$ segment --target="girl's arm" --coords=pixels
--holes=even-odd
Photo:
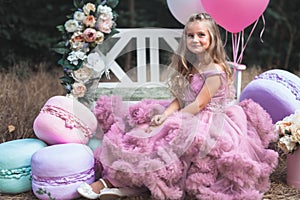
[[[151,120],[151,125],[160,125],[165,121],[167,117],[176,111],[178,111],[180,109],[180,105],[178,100],[176,97],[169,105],[163,113],[159,115],[155,115]]]
[[[218,90],[221,85],[221,80],[219,75],[215,75],[215,76],[208,77],[205,82],[204,85],[199,93],[196,98],[195,101],[188,105],[180,111],[190,113],[195,115],[196,114],[200,112],[210,101],[211,99],[215,94]]]
[[[178,100],[176,97],[169,105],[166,109],[163,114],[166,114],[164,115],[168,116],[175,112],[176,110],[177,112],[180,108],[180,105]]]

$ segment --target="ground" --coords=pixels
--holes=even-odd
[[[0,118],[1,122],[0,131],[0,143],[3,142],[15,139],[33,137],[32,124],[40,109],[48,98],[54,95],[62,94],[61,86],[58,81],[61,72],[50,72],[52,73],[42,71],[34,74],[27,79],[21,80],[14,74],[4,74],[0,73],[0,78],[1,82],[0,87]],[[279,163],[276,169],[270,178],[271,182],[270,190],[264,194],[263,200],[300,200],[300,190],[291,187],[286,184],[286,171],[285,156],[281,155],[279,159]],[[31,191],[25,193],[14,195],[0,194],[0,200],[33,200],[37,199]],[[261,73],[262,69],[250,68],[243,73],[243,78],[242,89],[257,75]],[[128,198],[125,200],[149,200],[149,197],[138,197],[136,198]]]

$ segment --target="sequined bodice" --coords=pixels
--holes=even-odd
[[[190,83],[184,91],[180,98],[180,103],[184,106],[188,105],[189,104],[194,101],[197,95],[198,95],[202,88],[204,84],[206,79],[211,76],[219,75],[221,79],[221,86],[212,98],[210,102],[207,106],[207,110],[210,107],[218,107],[224,103],[228,96],[227,81],[225,72],[217,70],[211,70],[213,71],[208,71],[191,75],[190,79]]]

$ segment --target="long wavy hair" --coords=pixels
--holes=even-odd
[[[189,74],[191,74],[193,68],[193,64],[195,64],[197,58],[195,54],[188,50],[187,45],[187,31],[188,25],[192,22],[198,21],[205,22],[210,36],[210,45],[208,49],[206,54],[209,58],[205,57],[204,59],[209,59],[218,64],[223,66],[228,79],[231,80],[232,75],[232,71],[230,67],[226,63],[227,56],[221,38],[219,29],[217,25],[210,15],[206,13],[198,13],[200,14],[195,14],[190,17],[184,28],[183,32],[177,51],[173,54],[171,62],[169,66],[175,73],[170,77],[168,85],[171,87],[171,91],[177,91],[178,87],[182,87],[182,83],[187,81]],[[177,81],[180,75],[184,80]]]

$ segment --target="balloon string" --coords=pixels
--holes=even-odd
[[[253,26],[251,31],[249,35],[245,44],[243,44],[241,51],[241,52],[238,59],[237,58],[237,63],[240,63],[242,61],[243,55],[243,54],[248,43],[258,23],[259,19],[260,18],[258,18]],[[263,29],[264,31],[264,28]],[[244,35],[243,36],[244,38]]]
[[[225,47],[227,45],[228,39],[228,31],[226,30],[225,40],[223,46]]]
[[[233,58],[233,62],[235,62],[235,46],[236,48],[235,41],[235,34],[237,33],[233,33],[232,36],[232,46]]]
[[[263,26],[262,30],[260,34],[260,39],[262,43],[264,42],[262,38],[265,28],[265,19],[263,14],[262,16]]]
[[[235,80],[236,76],[237,64],[236,60],[237,62],[238,46],[238,39],[239,35],[238,37],[237,33],[233,33],[232,36],[232,44],[233,60],[233,77]]]
[[[232,36],[232,44],[233,58],[233,62],[236,63],[237,63],[238,51],[239,51],[240,39],[240,33],[233,33]]]
[[[243,56],[243,50],[245,49],[243,49],[245,46],[244,33],[244,29],[241,33],[242,45],[241,44],[242,49],[238,60],[236,61],[239,63],[241,63]]]

